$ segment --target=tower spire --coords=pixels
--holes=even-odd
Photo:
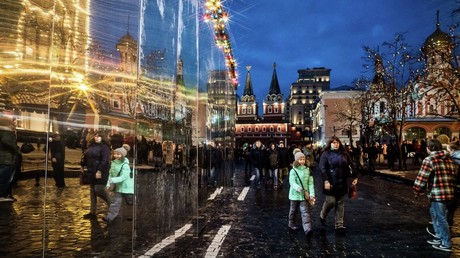
[[[436,25],[439,29],[440,25],[439,16],[440,11],[438,9],[437,11],[437,21]]]
[[[271,82],[269,91],[269,95],[276,94],[281,94],[279,83],[277,78],[276,67],[276,61],[273,65],[273,73]]]
[[[244,92],[243,95],[252,96],[254,95],[252,87],[252,83],[250,73],[251,66],[247,65],[249,66],[246,66],[247,72],[248,70],[245,84]]]

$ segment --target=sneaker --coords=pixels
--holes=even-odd
[[[97,217],[95,214],[90,212],[91,213],[88,213],[84,215],[83,216],[84,219],[96,219]]]
[[[326,226],[326,219],[325,219],[320,216],[320,222],[322,226]]]
[[[432,232],[431,231],[428,226],[427,228],[426,226],[426,229],[427,233],[428,233],[432,236],[437,239],[439,239],[439,237],[435,236],[437,235]]]
[[[430,240],[427,240],[427,243],[433,245],[437,245],[441,244],[441,240],[439,239],[434,239]]]
[[[432,245],[433,248],[444,251],[451,252],[452,250],[452,248],[447,246],[445,246],[441,244],[436,244]]]

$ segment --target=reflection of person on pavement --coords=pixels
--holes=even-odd
[[[110,206],[110,197],[106,189],[106,185],[109,177],[110,161],[110,156],[111,152],[108,144],[106,134],[102,131],[94,133],[93,141],[92,139],[84,155],[81,169],[83,174],[83,167],[86,166],[90,180],[90,187],[91,209],[89,213],[84,215],[84,218],[91,219],[97,218],[96,214],[97,208],[97,197],[101,198]]]
[[[61,142],[61,136],[58,134],[53,134],[53,135],[49,142],[49,150],[51,154],[51,159],[53,170],[54,178],[56,186],[60,188],[65,187],[64,174],[65,149],[65,146],[63,142]]]
[[[111,163],[109,181],[108,179],[107,187],[109,187],[111,183],[115,183],[114,192],[107,215],[102,219],[107,223],[111,222],[119,213],[122,201],[123,198],[128,206],[133,204],[134,184],[134,177],[131,171],[128,158],[126,156],[129,150],[129,145],[122,145],[125,147],[118,148],[113,151],[113,155],[114,159]]]
[[[6,117],[0,117],[0,201],[15,201],[11,198],[7,198],[11,180],[13,176],[14,169],[16,157],[19,152],[17,146],[15,131],[15,128],[12,120]]]

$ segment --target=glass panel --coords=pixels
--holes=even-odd
[[[133,156],[126,151],[128,160],[125,168],[121,165],[123,157],[118,161],[113,161],[112,150],[122,147],[123,143],[130,144],[130,151],[134,147],[130,140],[134,138],[135,118],[135,106],[137,70],[137,37],[139,14],[139,5],[125,1],[60,1],[56,0],[54,6],[50,54],[51,75],[49,97],[49,120],[48,131],[52,136],[47,145],[50,159],[47,176],[55,178],[46,181],[45,238],[53,242],[44,247],[45,256],[64,254],[70,243],[62,240],[64,231],[66,238],[75,239],[72,248],[75,256],[88,256],[95,253],[104,256],[122,255],[129,257],[132,253],[134,174],[131,176],[129,167],[133,165]],[[88,176],[89,184],[80,185],[79,175],[81,162]],[[109,177],[119,181],[114,191],[108,191],[106,187]],[[58,171],[65,170],[65,189],[61,187],[64,183],[60,181]],[[61,154],[61,146],[66,146]],[[79,227],[70,227],[77,223]]]
[[[176,250],[174,244],[162,250],[156,250],[156,244],[187,234],[197,235],[208,219],[197,210],[217,187],[232,184],[235,89],[227,69],[228,57],[225,46],[216,47],[216,33],[214,23],[203,24],[200,15],[202,1],[166,1],[146,0],[138,1],[80,0],[76,1],[58,0],[4,0],[0,5],[1,12],[0,71],[0,121],[16,123],[18,147],[25,143],[22,153],[22,161],[15,166],[20,187],[12,187],[18,202],[1,202],[0,220],[10,223],[0,225],[1,229],[11,231],[11,225],[16,225],[17,234],[9,235],[9,242],[0,248],[1,253],[40,256],[126,256],[148,254],[175,255]],[[109,168],[111,160],[125,154],[120,148],[112,157],[112,150],[125,146],[129,163],[127,182],[131,180],[134,190],[108,192],[106,188],[109,175],[113,182],[122,174],[123,166]],[[102,218],[113,219],[108,215],[109,203],[121,202],[121,209],[112,208],[118,216],[107,224]],[[90,184],[83,184],[82,171],[89,172]],[[97,136],[107,136],[107,142],[100,144]],[[20,241],[28,243],[16,246],[12,244]],[[102,179],[97,178],[100,170]]]
[[[99,255],[110,257],[117,255],[132,256],[133,205],[128,203],[134,192],[123,188],[122,204],[117,217],[108,225],[101,219],[106,217],[110,198],[115,201],[121,187],[110,193],[106,189],[111,159],[111,149],[120,148],[124,142],[131,145],[128,156],[132,167],[135,130],[137,70],[137,37],[140,7],[133,1],[100,1],[80,0],[76,1],[58,0],[6,0],[1,2],[0,35],[0,109],[2,117],[15,120],[18,146],[28,143],[22,149],[22,161],[17,163],[14,181],[18,178],[19,186],[12,189],[17,202],[1,202],[0,221],[9,222],[1,225],[3,232],[12,232],[2,246],[0,253],[16,256],[57,257],[75,256],[80,257]],[[87,153],[85,167],[92,177],[91,185],[80,185],[80,173],[82,153]],[[108,136],[106,145],[94,144],[96,134]],[[98,193],[98,205],[91,205],[91,193]],[[102,171],[102,178],[96,180],[96,170]],[[90,211],[95,215],[86,219],[82,216]],[[110,174],[117,176],[119,171],[112,169]],[[127,164],[127,175],[131,171]]]
[[[13,166],[11,157],[6,158],[3,153],[0,167],[2,180],[0,194],[2,198],[15,196],[17,202],[1,202],[0,211],[0,220],[8,223],[1,223],[1,232],[22,232],[7,235],[0,252],[12,256],[42,256],[45,236],[45,215],[43,210],[46,178],[46,154],[43,150],[48,138],[47,134],[49,114],[50,66],[52,43],[51,39],[53,24],[53,2],[41,1],[35,5],[28,1],[6,0],[0,3],[0,43],[0,109],[3,126],[7,125],[3,119],[15,120],[16,126],[16,138],[10,135],[5,138],[5,134],[11,133],[4,126],[0,130],[3,140],[8,139],[10,143],[21,147],[22,153],[14,153],[17,159]],[[15,170],[11,188],[5,194],[5,187],[9,182],[8,171]],[[15,149],[6,148],[2,141],[2,152]],[[28,239],[32,242],[19,245],[24,238]],[[36,176],[37,181],[29,179]]]
[[[144,17],[141,32],[142,43],[141,47],[140,72],[138,102],[137,138],[136,149],[137,153],[136,166],[137,175],[136,182],[136,240],[134,248],[136,254],[153,254],[157,252],[174,252],[174,244],[165,250],[156,249],[155,244],[167,239],[175,239],[176,229],[183,228],[190,229],[190,216],[197,213],[197,198],[196,147],[192,141],[192,118],[197,106],[198,66],[198,19],[198,2],[193,1],[173,2],[144,1],[143,12]]]

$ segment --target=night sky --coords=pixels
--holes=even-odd
[[[415,50],[419,49],[427,37],[436,30],[436,10],[440,11],[441,30],[448,33],[451,25],[456,21],[460,21],[460,16],[451,14],[453,10],[460,7],[456,0],[425,0],[421,1],[407,0],[335,0],[329,1],[295,0],[278,1],[272,0],[228,0],[223,2],[230,15],[229,28],[234,56],[238,64],[239,82],[238,95],[242,95],[247,72],[245,66],[252,65],[251,76],[256,98],[260,102],[268,92],[273,70],[273,63],[277,62],[277,73],[283,95],[288,97],[290,84],[295,82],[298,75],[297,70],[316,67],[331,68],[331,88],[352,84],[354,80],[365,74],[366,70],[363,68],[365,52],[362,47],[367,46],[374,48],[382,45],[384,41],[391,42],[396,33],[404,33],[407,43]],[[460,34],[459,28],[455,33]]]

